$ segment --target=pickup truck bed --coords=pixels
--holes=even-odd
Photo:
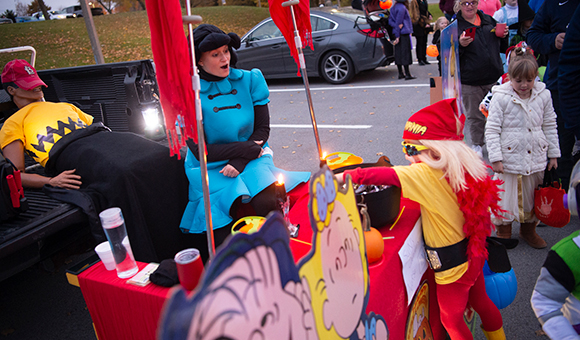
[[[95,117],[95,122],[103,122],[114,131],[130,131],[159,140],[159,132],[164,130],[162,126],[151,135],[145,132],[141,111],[146,108],[156,107],[161,115],[154,68],[151,60],[136,61],[86,66],[41,71],[37,73],[49,87],[44,92],[47,101],[72,103]],[[0,223],[0,281],[5,279],[73,244],[92,239],[87,217],[78,207],[48,197],[39,189],[25,189],[25,196],[29,203],[29,209],[15,218]],[[5,119],[15,111],[9,97],[4,90],[0,89],[0,129]],[[26,161],[27,168],[35,162],[27,156]],[[42,174],[44,169],[38,166],[33,172]]]

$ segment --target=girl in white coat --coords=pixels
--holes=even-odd
[[[534,214],[534,190],[542,182],[547,162],[549,170],[557,167],[557,159],[560,155],[557,132],[556,117],[552,104],[551,95],[543,83],[534,81],[539,71],[537,62],[530,50],[525,48],[517,48],[512,52],[508,70],[511,81],[493,88],[493,97],[491,101],[485,131],[486,145],[488,146],[489,160],[497,177],[503,181],[500,205],[506,212],[491,219],[497,228],[497,236],[501,238],[511,238],[512,221],[520,222],[520,237],[534,248],[544,248],[548,245],[536,232],[537,219]]]

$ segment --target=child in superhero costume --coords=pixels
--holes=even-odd
[[[351,176],[355,184],[394,185],[401,187],[403,196],[420,203],[423,234],[429,261],[435,272],[436,288],[442,323],[452,339],[474,339],[464,320],[463,315],[468,302],[482,318],[482,328],[487,339],[505,339],[501,314],[487,295],[482,269],[487,256],[486,241],[492,230],[490,211],[498,211],[498,182],[491,179],[481,158],[463,142],[464,115],[459,116],[455,99],[446,99],[420,110],[409,118],[403,134],[403,150],[412,165],[408,166],[382,167],[351,170],[337,176],[340,182],[347,175]]]
[[[576,231],[553,246],[548,255],[536,283],[531,299],[531,303],[535,313],[544,331],[551,339],[566,340],[580,340],[580,231]]]

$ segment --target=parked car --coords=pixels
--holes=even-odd
[[[82,8],[80,5],[75,5],[73,6],[66,7],[62,10],[71,15],[74,17],[83,17]],[[91,10],[91,14],[94,16],[103,15],[103,9],[100,7],[92,7]]]
[[[363,30],[369,28],[362,11],[346,7],[340,8],[323,7],[310,10],[314,51],[307,47],[303,48],[308,76],[319,76],[331,84],[340,84],[348,82],[357,73],[387,65],[394,60],[391,48],[385,57],[382,43],[376,39],[368,36]],[[270,17],[269,18],[262,21],[241,38],[242,43],[238,52],[238,62],[236,67],[244,69],[259,68],[266,78],[288,78],[297,76],[298,66],[291,55],[289,47],[281,33]]]
[[[37,19],[31,16],[17,16],[16,19],[16,23],[26,22],[37,21]]]
[[[48,11],[48,12],[50,16],[50,20],[55,20],[66,19],[67,17],[67,13],[61,10],[62,11],[54,10],[53,10]],[[42,11],[40,11],[33,14],[32,17],[39,21],[46,20]]]
[[[12,19],[8,18],[0,18],[0,24],[8,24],[13,23]]]

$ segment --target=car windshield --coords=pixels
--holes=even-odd
[[[364,12],[363,12],[359,10],[349,9],[343,8],[345,9],[340,10],[334,9],[329,11],[328,13],[354,22],[358,19],[365,19]],[[377,21],[381,18],[376,15],[372,15],[370,16],[373,21]]]
[[[275,38],[283,35],[271,19],[256,29],[249,37],[249,41],[254,41]]]

